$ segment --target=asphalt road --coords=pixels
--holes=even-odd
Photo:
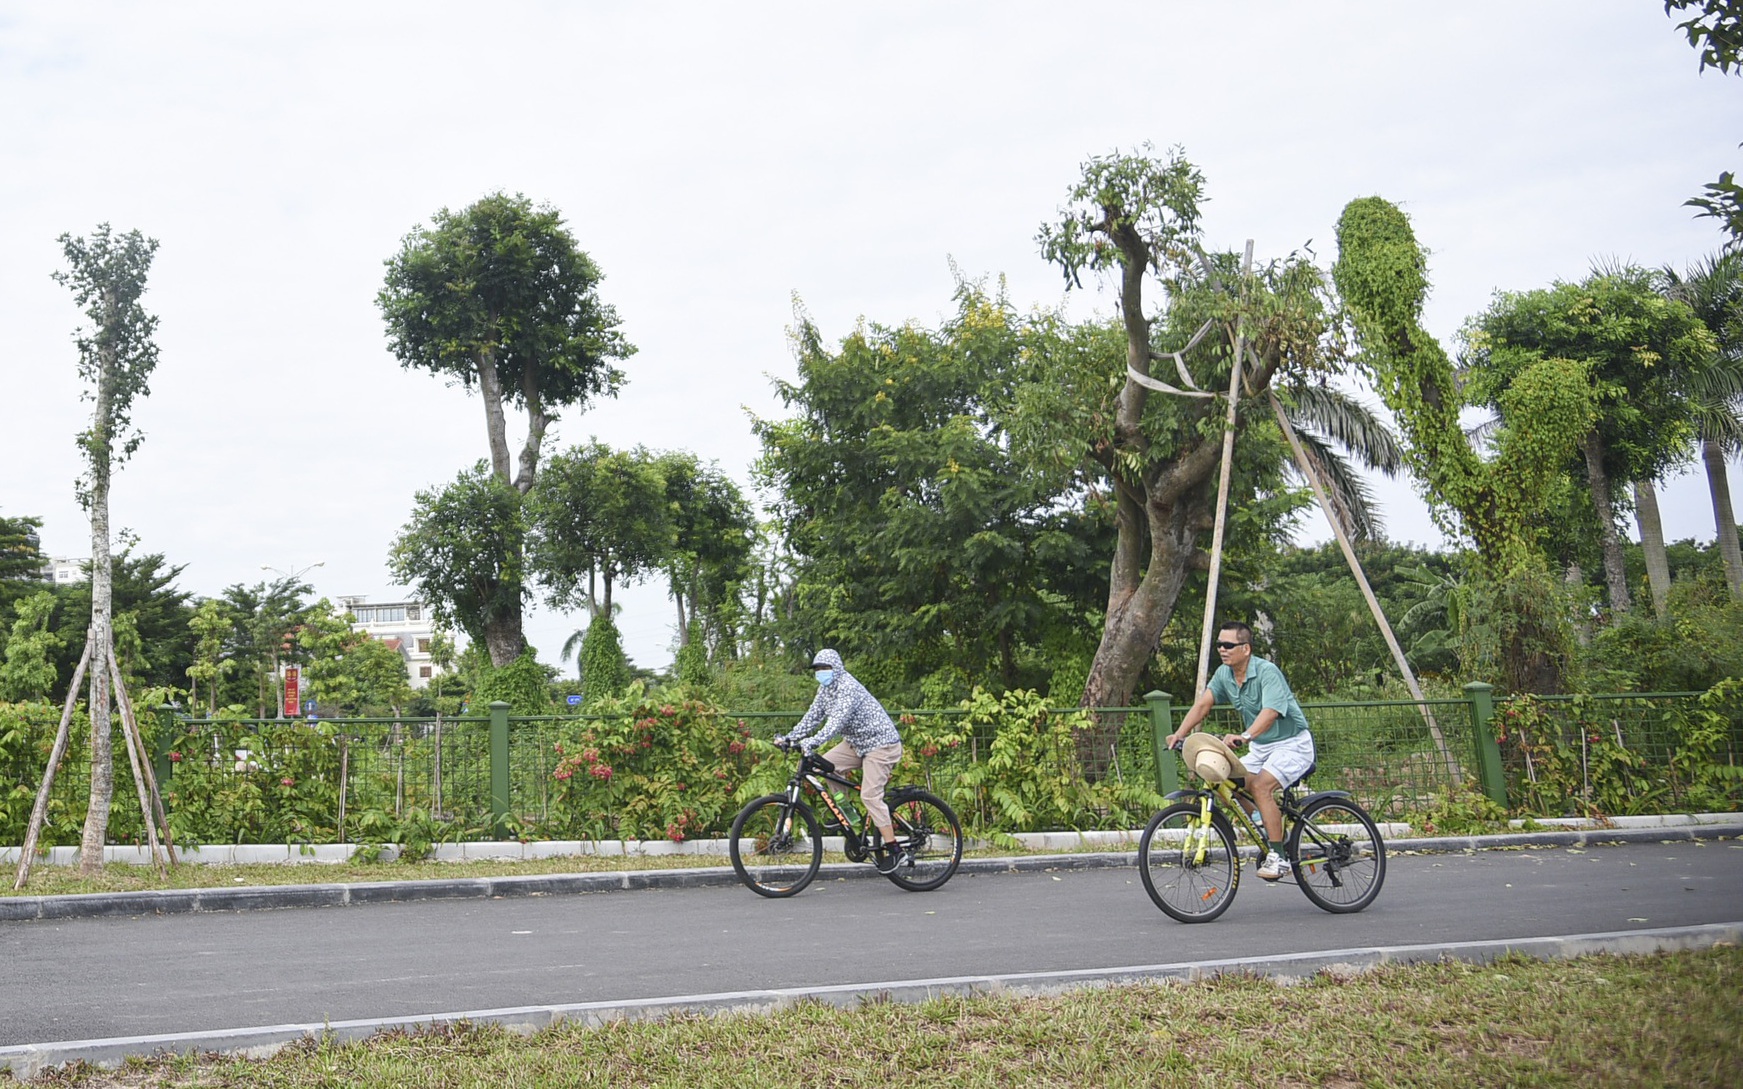
[[[1743,842],[1694,842],[1393,857],[1379,901],[1362,914],[1336,917],[1314,908],[1291,882],[1267,885],[1247,874],[1232,908],[1215,923],[1185,927],[1151,905],[1133,869],[958,876],[938,892],[912,895],[878,880],[820,882],[791,900],[766,900],[738,887],[651,890],[489,901],[442,901],[325,909],[0,923],[0,1046],[528,1006],[985,974],[1062,971],[1383,946],[1592,933],[1743,920]]]

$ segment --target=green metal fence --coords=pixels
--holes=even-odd
[[[494,838],[547,823],[558,805],[560,747],[598,719],[580,715],[511,717],[505,704],[492,704],[488,713],[441,719],[193,720],[163,708],[144,730],[174,823],[210,842],[374,842],[393,838],[408,819],[421,818],[457,838]],[[1743,793],[1743,710],[1718,708],[1695,692],[1496,699],[1488,685],[1472,684],[1461,699],[1306,704],[1319,756],[1312,787],[1348,790],[1377,815],[1394,818],[1424,812],[1449,795],[1474,789],[1513,813],[1543,816],[1737,808]],[[1166,794],[1186,776],[1162,743],[1188,709],[1162,693],[1150,693],[1143,705],[1094,712],[1119,721],[1106,757],[1067,742],[1025,751],[1035,776],[1081,776],[1088,764],[1096,777]],[[961,710],[900,711],[912,736],[956,728],[961,743],[950,753],[931,753],[911,742],[908,772],[945,797],[957,798],[965,820],[977,828],[999,829],[998,814],[964,784],[965,770],[982,764],[998,737],[994,726],[961,729]],[[57,715],[20,717],[0,741],[0,761],[17,780],[0,812],[0,842],[18,842]],[[90,783],[81,728],[55,783],[44,846],[76,842]],[[111,838],[130,843],[142,836],[128,760],[117,734]],[[717,713],[764,739],[786,729],[800,713]],[[1103,811],[1069,818],[1079,828],[1142,820],[1143,813]],[[1241,724],[1231,708],[1217,708],[1207,729],[1236,731]],[[689,835],[717,834],[725,828],[690,828]]]

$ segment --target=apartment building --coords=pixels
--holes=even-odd
[[[410,684],[415,689],[423,689],[441,669],[434,662],[431,654],[436,628],[428,606],[416,601],[399,601],[371,603],[363,596],[339,596],[337,602],[354,617],[353,630],[363,631],[397,651],[406,662]]]

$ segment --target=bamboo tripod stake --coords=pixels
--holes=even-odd
[[[1196,678],[1195,696],[1206,688],[1220,571],[1220,565],[1232,468],[1232,459],[1237,417],[1237,406],[1242,376],[1242,362],[1246,353],[1244,309],[1246,286],[1252,263],[1253,242],[1250,238],[1246,243],[1242,269],[1242,311],[1237,317],[1236,342],[1228,398],[1228,404],[1223,437],[1217,504]]]
[[[1346,532],[1333,511],[1319,476],[1308,459],[1298,436],[1272,389],[1265,391],[1273,412],[1289,444],[1296,464],[1308,481],[1321,508],[1331,526],[1337,542],[1412,696],[1416,701],[1439,752],[1455,783],[1461,780],[1460,768],[1447,745],[1411,667],[1367,579]]]
[[[161,876],[164,870],[160,852],[157,824],[153,820],[153,804],[166,842],[170,865],[178,864],[154,774],[133,714],[131,703],[115,662],[112,642],[105,655],[108,675],[116,693],[116,699],[154,864]],[[28,879],[56,774],[68,746],[71,722],[82,682],[93,657],[94,640],[88,631],[85,648],[71,680],[63,712],[35,801],[20,854],[14,889],[22,889]]]

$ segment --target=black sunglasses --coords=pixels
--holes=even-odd
[[[1214,644],[1217,649],[1222,650],[1231,650],[1243,646],[1249,646],[1249,643],[1239,642],[1229,642],[1219,641]]]

